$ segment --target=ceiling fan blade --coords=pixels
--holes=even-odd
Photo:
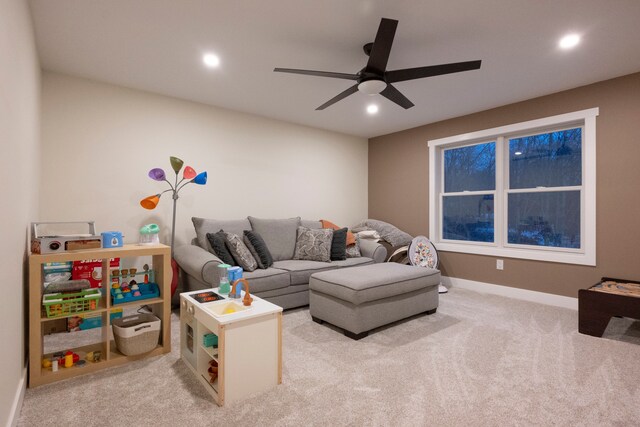
[[[347,89],[328,101],[317,108],[315,109],[318,110],[323,110],[328,107],[337,102],[358,91],[358,86],[357,84]]]
[[[393,83],[403,81],[435,76],[472,70],[479,69],[481,65],[482,60],[475,60],[477,61],[472,61],[453,63],[406,69],[387,71],[385,74],[385,80],[389,83]]]
[[[372,47],[368,62],[365,68],[365,71],[381,75],[385,72],[395,34],[398,23],[397,20],[382,18],[375,40]]]
[[[283,68],[275,68],[273,72],[280,72],[298,74],[325,77],[343,79],[352,80],[356,80],[360,77],[355,74],[342,73],[332,72],[319,71],[309,70],[293,69]]]
[[[399,91],[395,87],[388,83],[387,87],[379,94],[406,109],[409,109],[415,105],[408,99]]]

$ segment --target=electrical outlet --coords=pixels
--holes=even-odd
[[[497,259],[496,262],[496,268],[499,270],[504,270],[504,261],[501,259]]]

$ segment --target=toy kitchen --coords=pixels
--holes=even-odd
[[[223,287],[183,293],[180,296],[180,336],[181,358],[204,386],[215,402],[220,406],[241,400],[251,395],[267,391],[282,383],[282,308],[258,297],[251,296],[246,280],[240,279],[233,282],[233,288]],[[244,285],[244,290],[239,290],[240,284]]]

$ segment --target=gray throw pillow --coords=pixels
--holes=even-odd
[[[297,228],[300,224],[300,217],[285,219],[262,219],[249,216],[248,218],[251,225],[251,229],[256,232],[262,237],[272,256],[274,261],[287,260],[291,260],[294,254],[296,245],[296,236]]]
[[[294,260],[305,260],[327,262],[331,262],[331,247],[334,231],[331,229],[312,229],[300,226],[298,227],[297,238],[295,248]]]
[[[198,243],[199,246],[212,253],[212,248],[210,245],[206,235],[208,233],[215,233],[222,229],[230,233],[242,235],[243,230],[251,228],[251,225],[247,219],[237,220],[222,220],[208,219],[196,217],[192,217],[192,222],[194,226]]]
[[[234,266],[237,265],[233,257],[226,244],[226,237],[224,231],[220,230],[219,232],[215,233],[206,233],[206,236],[214,254],[224,263]]]
[[[345,260],[346,258],[347,227],[335,230],[334,228],[333,233],[331,248],[331,253],[330,257],[332,261],[335,260]]]
[[[346,248],[346,257],[349,258],[354,258],[361,257],[360,244],[359,239],[360,241],[360,237],[356,234],[356,243],[348,246]]]
[[[257,263],[259,268],[264,269],[271,267],[273,264],[273,259],[262,237],[256,232],[249,230],[243,230],[243,240],[245,244],[254,257]]]
[[[239,266],[243,268],[244,271],[250,272],[256,270],[257,266],[257,263],[255,259],[238,235],[230,233],[225,233],[225,241],[231,253]]]

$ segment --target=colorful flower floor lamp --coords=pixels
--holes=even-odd
[[[190,183],[194,183],[200,185],[205,185],[207,181],[207,171],[198,174],[190,165],[185,167],[182,175],[182,179],[178,181],[179,172],[182,168],[184,163],[181,159],[172,156],[170,159],[171,166],[175,173],[175,183],[173,184],[168,180],[163,169],[159,168],[150,169],[148,176],[152,179],[158,181],[164,181],[168,183],[170,188],[160,193],[147,197],[139,202],[143,208],[150,210],[155,209],[163,193],[171,192],[173,201],[173,211],[171,241],[171,263],[173,275],[171,285],[171,291],[172,297],[176,290],[178,282],[178,267],[173,255],[174,255],[175,226],[176,216],[176,207],[180,190]]]

